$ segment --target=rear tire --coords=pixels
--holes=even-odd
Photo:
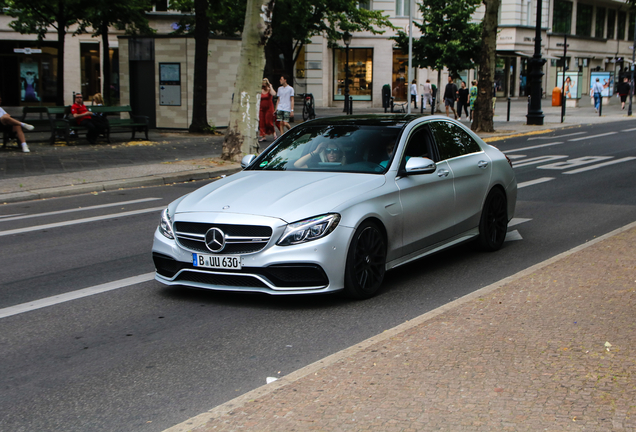
[[[386,242],[383,234],[375,223],[367,221],[362,224],[355,232],[348,252],[345,274],[345,293],[348,297],[358,299],[364,299],[369,298],[375,295],[381,286],[385,274],[386,258]]]
[[[485,202],[480,221],[478,242],[481,249],[488,251],[495,251],[501,248],[505,240],[507,232],[508,219],[507,210],[507,199],[505,193],[499,188],[494,188],[488,195]]]

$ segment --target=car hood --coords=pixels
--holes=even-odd
[[[243,171],[212,183],[197,190],[185,197],[177,206],[176,213],[203,212],[235,213],[279,218],[288,223],[309,217],[334,211],[339,205],[383,185],[385,181],[385,175],[352,173],[294,172]]]

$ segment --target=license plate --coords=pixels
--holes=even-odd
[[[193,264],[195,267],[199,267],[219,269],[224,269],[241,270],[241,256],[222,256],[201,254],[193,253]]]

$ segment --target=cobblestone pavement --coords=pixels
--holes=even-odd
[[[168,430],[174,432],[190,430],[199,432],[230,431],[635,431],[636,425],[636,227],[634,223],[454,302],[273,382]]]

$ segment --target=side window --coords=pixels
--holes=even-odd
[[[412,132],[409,138],[404,155],[406,157],[423,157],[432,159],[431,150],[431,144],[430,133],[427,126],[422,126]]]
[[[469,134],[461,128],[449,122],[444,121],[440,121],[429,124],[434,133],[441,161],[443,160],[481,151],[481,148]]]

